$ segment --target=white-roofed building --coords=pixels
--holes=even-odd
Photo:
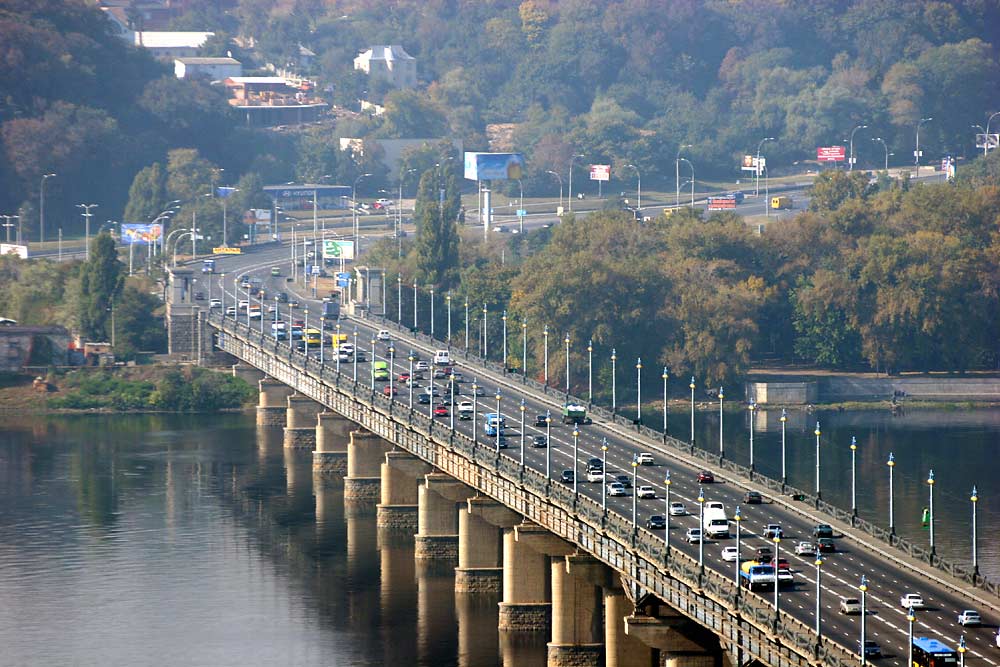
[[[417,72],[416,59],[409,55],[400,45],[375,45],[360,54],[354,59],[354,69],[363,71],[372,79],[382,79],[388,81],[396,88],[411,88],[417,86]]]
[[[197,77],[206,78],[213,81],[223,80],[232,77],[241,77],[243,72],[241,62],[231,57],[186,57],[174,59],[174,69],[176,78],[186,78]]]
[[[214,36],[215,32],[146,31],[134,33],[134,45],[147,49],[155,57],[159,59],[172,60],[177,58],[196,57],[199,50],[210,37]]]

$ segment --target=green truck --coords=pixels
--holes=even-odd
[[[587,416],[586,406],[576,404],[568,403],[563,406],[562,417],[564,424],[588,424],[592,422]]]

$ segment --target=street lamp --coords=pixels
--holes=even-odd
[[[450,429],[454,435],[455,427],[455,415],[456,411],[455,394],[455,378],[454,373],[448,375],[450,398],[449,411]],[[522,468],[523,466],[523,445],[522,447]],[[475,428],[475,424],[473,424],[473,428]]]
[[[893,452],[890,452],[887,463],[889,471],[889,486],[888,509],[889,529],[890,535],[894,535],[894,504],[893,481],[893,475],[895,463]]]
[[[359,223],[357,213],[356,190],[357,185],[361,179],[372,176],[372,173],[365,173],[358,176],[354,181],[352,188],[352,197],[351,201],[352,205],[352,223],[355,251],[355,256],[359,256]]]
[[[570,338],[568,332],[564,335],[565,353],[565,393],[568,400],[570,389]]]
[[[672,483],[671,478],[671,474],[668,469],[665,473],[664,483],[665,489],[664,503],[665,515],[665,534],[664,538],[665,554],[665,561],[669,559],[670,535],[670,491]]]
[[[684,149],[692,146],[689,144],[679,146],[675,158],[675,184],[676,188],[675,195],[675,208],[679,208],[679,190],[680,189],[679,176],[680,153]]]
[[[860,631],[860,661],[862,665],[865,663],[865,654],[866,628],[867,600],[866,600],[868,588],[867,579],[865,575],[861,576],[859,589],[861,593],[861,608]]]
[[[607,466],[607,453],[609,448],[606,436],[602,441],[601,452],[602,450],[602,475],[606,474]],[[606,501],[607,480],[605,478],[602,482],[601,495],[602,511],[605,516],[607,512]]]
[[[694,205],[695,195],[695,171],[692,162],[686,158],[679,158],[679,161],[684,162],[688,165],[691,171],[691,177],[690,181],[691,185],[690,206],[693,210]]]
[[[761,152],[761,148],[764,143],[768,141],[775,141],[775,137],[764,137],[758,144],[756,152],[756,161],[754,170],[755,172],[755,196],[759,196],[759,178],[761,170],[760,156]]]
[[[854,153],[853,147],[854,135],[859,129],[865,129],[869,126],[865,125],[860,125],[851,130],[850,137],[850,160],[849,171],[852,171],[855,162]]]
[[[852,436],[850,448],[851,450],[851,503],[852,517],[856,518],[857,516],[856,478],[856,458],[857,444],[856,437]]]
[[[820,439],[821,433],[819,421],[817,421],[814,433],[816,439],[815,452],[815,495],[818,502],[821,498],[820,481]]]
[[[589,339],[587,348],[588,356],[588,408],[590,408],[593,402],[593,344],[592,339]]]
[[[484,361],[488,360],[488,331],[487,327],[488,321],[488,306],[484,301],[483,308],[482,331],[483,341],[482,356]]]
[[[724,458],[724,443],[723,430],[724,408],[724,394],[723,387],[720,386],[718,394],[719,398],[720,411],[719,412],[719,454],[720,460]]]
[[[45,184],[47,179],[57,176],[54,172],[47,174],[43,174],[41,178],[40,193],[40,242],[44,243],[45,209]]]
[[[779,611],[779,582],[778,575],[779,565],[780,545],[781,539],[779,535],[775,534],[772,539],[775,546],[775,553],[773,562],[774,580],[774,609],[776,616],[775,621],[777,624],[777,614]]]
[[[473,435],[474,445],[478,444],[478,399],[477,399],[479,387],[475,377],[472,384],[473,398],[472,402],[474,410],[472,427]],[[412,381],[412,374],[411,376],[411,383]]]
[[[525,318],[522,318],[521,326],[522,334],[522,381],[526,382],[527,378],[527,323]]]
[[[545,418],[546,432],[546,474],[547,484],[551,477],[551,442],[550,438],[551,428],[551,413],[547,409]]]
[[[663,383],[663,439],[666,439],[668,431],[668,425],[667,421],[668,415],[668,409],[667,382],[669,378],[668,368],[664,366],[661,376]]]
[[[396,389],[394,385],[394,357],[395,349],[394,344],[391,340],[388,347],[389,359],[389,394],[390,402],[395,402]]]
[[[93,215],[90,211],[91,208],[98,207],[98,204],[77,204],[76,207],[80,208],[84,211],[81,215],[85,218],[85,256],[88,261],[90,258],[90,248],[89,244],[90,228],[90,219]]]
[[[445,296],[447,312],[447,342],[449,349],[451,345],[452,335],[452,314],[451,305],[452,295],[450,289]]]
[[[502,350],[503,354],[502,359],[502,371],[505,375],[508,367],[508,351],[507,328],[507,322],[508,318],[506,309],[502,311]]]
[[[307,363],[308,361],[309,354],[308,317],[308,308],[304,308],[303,334],[304,346],[304,350]],[[249,329],[250,324],[249,319],[250,315],[249,310],[249,289],[248,292],[248,312],[247,325]],[[374,354],[373,359],[374,361]]]
[[[876,137],[871,140],[874,141],[879,142],[883,145],[885,157],[884,168],[887,172],[888,168],[888,161],[889,153],[887,145],[883,138],[879,137]]]
[[[1000,115],[1000,110],[990,115],[987,121],[986,127],[987,141],[987,145],[989,141],[990,126],[992,119],[998,115]]]
[[[435,326],[434,299],[434,285],[429,286],[430,308],[430,335],[431,339],[434,339],[435,332],[434,331]]]
[[[370,374],[371,391],[374,395],[375,387],[375,374],[374,370],[376,357],[376,346],[377,340],[375,336],[372,336],[371,341],[371,351]]]
[[[355,353],[353,356],[353,381],[356,385],[357,379],[358,347],[358,330],[355,328],[353,332],[354,347]]]
[[[749,467],[752,474],[755,470],[754,453],[754,431],[755,415],[757,408],[755,401],[752,400],[748,405],[748,410],[750,415],[749,426]]]
[[[694,376],[691,376],[689,385],[690,393],[690,444],[693,450],[695,442],[695,393],[696,385]]]
[[[612,370],[612,414],[615,415],[617,403],[616,388],[616,365],[617,357],[615,348],[612,348],[611,358]]]
[[[571,156],[569,164],[569,172],[568,195],[568,207],[570,212],[572,212],[572,201],[573,193],[572,189],[573,177],[573,163],[576,158],[582,158],[585,156],[581,154],[576,154]]]
[[[414,305],[413,312],[413,326],[415,334],[418,327],[418,286],[415,280],[412,285],[413,293],[413,301]]]
[[[413,377],[413,364],[415,360],[415,356],[413,351],[411,348],[407,358],[409,362],[409,373],[407,383],[409,388],[408,405],[409,410],[413,410],[413,388],[414,384]],[[475,421],[473,424],[473,431],[475,431]],[[474,395],[475,393],[475,385],[473,385]],[[475,402],[475,394],[473,398]]]
[[[959,667],[965,667],[965,656],[967,649],[964,633],[960,637],[959,642],[958,649],[959,657]]]
[[[974,485],[970,499],[972,506],[972,562],[974,574],[978,574],[979,569],[978,566],[977,529],[977,506],[979,498],[976,486]]]
[[[563,181],[560,174],[552,170],[547,170],[546,173],[556,176],[559,182],[560,188],[559,200],[559,204],[560,210],[563,206]]]
[[[786,432],[787,412],[784,407],[780,418],[781,428],[781,469],[782,491],[787,482],[786,463]]]
[[[699,504],[700,521],[699,521],[700,531],[698,557],[698,561],[700,574],[704,574],[704,507],[705,499],[702,485],[699,488],[697,500]]]
[[[736,545],[737,553],[735,561],[735,567],[734,580],[737,585],[737,595],[739,594],[740,586],[741,560],[741,524],[742,520],[741,509],[739,505],[736,506],[734,517],[734,521],[736,525]]]
[[[501,410],[501,401],[502,397],[500,388],[498,386],[495,393],[496,405],[496,451],[499,456],[502,419]]]
[[[640,212],[640,219],[641,217],[641,175],[639,169],[633,164],[627,164],[624,168],[631,168],[635,170],[637,177],[637,203],[636,210]]]
[[[921,118],[916,125],[916,134],[914,155],[915,159],[915,165],[917,168],[917,174],[919,177],[920,153],[921,155],[920,146],[920,128],[924,123],[932,121],[934,117],[929,117],[927,118]]]
[[[636,424],[640,426],[642,422],[641,409],[641,373],[642,367],[641,358],[637,358],[636,368],[637,372],[637,405]]]
[[[522,396],[519,407],[520,415],[520,463],[523,469],[525,461],[524,455],[525,437],[525,412],[526,408],[525,404],[525,400]]]
[[[935,552],[934,517],[934,488],[935,482],[933,469],[930,469],[927,480],[929,496],[928,517],[929,539],[929,545],[932,557]]]
[[[470,330],[469,313],[469,302],[467,297],[464,302],[465,314],[465,345],[464,345],[466,357],[468,356],[469,346],[469,334]]]
[[[573,445],[574,449],[573,454],[574,463],[573,474],[573,488],[574,496],[577,496],[578,488],[578,459],[579,429],[575,425],[572,433],[573,437]]]
[[[634,454],[631,462],[632,470],[632,512],[633,534],[635,535],[637,528],[637,494],[636,492],[638,488],[637,483],[637,471],[638,467],[637,454]]]
[[[915,611],[913,607],[909,606],[906,617],[908,624],[908,666],[913,666],[913,628],[915,620]]]
[[[339,377],[341,361],[341,356],[340,352],[342,348],[341,347],[341,325],[339,320],[335,326],[337,347],[336,353],[337,357],[336,362],[336,369],[338,376],[338,383],[339,381]],[[357,356],[357,350],[358,349],[354,348],[354,355]]]
[[[402,278],[400,272],[397,275],[397,322],[401,327],[402,305]]]
[[[323,365],[325,360],[325,355],[324,351],[325,347],[324,342],[325,332],[325,322],[326,320],[325,315],[321,315],[320,320],[321,324],[320,329],[320,364]],[[261,323],[262,332],[263,334],[263,311],[262,313],[261,319],[262,325]]]
[[[821,638],[821,594],[822,590],[821,583],[821,567],[823,564],[822,558],[817,554],[814,564],[816,569],[816,581],[815,604],[815,632],[818,639]],[[912,661],[908,664],[912,665]]]
[[[549,332],[548,325],[543,326],[543,338],[544,342],[543,347],[543,381],[546,389],[548,385],[548,340]]]

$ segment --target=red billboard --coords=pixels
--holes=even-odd
[[[736,206],[736,201],[735,197],[710,197],[708,200],[708,210],[712,211],[715,210],[719,210],[734,209]]]
[[[817,147],[817,160],[820,162],[838,162],[845,161],[846,157],[846,152],[845,147],[841,145],[842,146]]]

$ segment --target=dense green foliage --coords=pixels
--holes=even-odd
[[[112,303],[122,290],[124,278],[122,265],[118,258],[114,240],[107,233],[101,233],[92,241],[90,251],[92,256],[82,265],[79,287],[76,303],[79,310],[78,321],[80,331],[86,340],[111,340],[111,332],[109,325],[111,317]]]
[[[198,368],[183,370],[171,370],[155,382],[124,379],[113,372],[82,370],[69,375],[66,382],[69,389],[66,395],[48,400],[49,406],[55,408],[82,409],[153,410],[185,412],[207,412],[241,407],[255,395],[253,388],[241,379],[227,375]]]

